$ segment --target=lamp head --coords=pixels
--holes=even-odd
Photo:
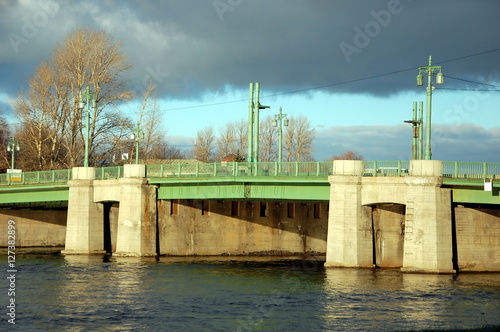
[[[444,82],[444,74],[440,72],[436,75],[436,84],[443,84]]]
[[[416,77],[417,86],[422,86],[423,84],[423,75],[419,74]]]

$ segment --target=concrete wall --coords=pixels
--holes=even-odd
[[[398,268],[403,266],[404,240],[405,220],[405,205],[395,204],[378,204],[373,207],[372,214],[373,222],[375,261],[376,267]]]
[[[463,205],[458,205],[455,209],[455,219],[457,243],[458,261],[459,271],[493,271],[500,272],[500,209],[491,207],[488,208]]]
[[[26,247],[41,246],[45,247],[54,246],[64,246],[65,243],[67,210],[0,210],[0,247],[8,247],[8,220],[14,220],[15,224],[16,247]]]
[[[243,201],[234,202],[223,200],[178,200],[177,208],[172,206],[177,204],[175,200],[160,200],[158,208],[160,253],[168,255],[244,255],[325,254],[326,248],[328,204],[324,201],[320,204],[295,202],[268,202],[266,207],[261,206],[261,202]],[[294,205],[294,210],[289,212],[289,203]]]
[[[347,161],[335,160],[334,165],[334,175],[329,177],[330,186],[330,213],[328,227],[327,256],[325,267],[372,267],[377,260],[389,266],[400,266],[404,272],[453,273],[452,250],[451,189],[441,188],[442,182],[441,171],[443,162],[431,160],[420,160],[412,161],[409,177],[364,177],[362,161]],[[401,232],[401,221],[395,220],[395,224],[387,223],[381,227],[378,221],[379,229],[387,233],[382,237],[373,232],[373,221],[377,221],[367,207],[387,203],[397,203],[405,207],[404,225],[403,258],[401,265],[401,238],[396,233]],[[380,256],[386,239],[391,247],[386,258]],[[378,256],[374,260],[374,253]]]

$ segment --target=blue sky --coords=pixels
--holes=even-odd
[[[500,2],[495,0],[472,1],[466,0],[385,0],[363,1],[333,0],[297,1],[277,0],[196,0],[130,1],[9,0],[0,3],[0,111],[14,123],[12,104],[21,89],[26,89],[28,80],[42,60],[48,59],[53,48],[77,27],[88,26],[106,31],[122,44],[123,52],[134,66],[126,76],[131,89],[139,93],[147,79],[155,81],[169,144],[188,149],[198,131],[210,125],[217,129],[232,121],[247,119],[248,83],[261,83],[261,103],[272,107],[262,111],[261,117],[278,113],[281,106],[287,115],[306,115],[316,131],[314,156],[320,161],[352,149],[369,160],[409,159],[411,151],[411,126],[402,122],[411,119],[413,101],[426,101],[425,87],[417,87],[415,83],[418,67],[427,65],[429,55],[433,56],[434,64],[442,66],[446,84],[437,87],[433,94],[433,159],[500,162],[500,42],[498,38]],[[132,117],[138,101],[117,106]]]

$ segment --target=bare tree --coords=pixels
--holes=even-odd
[[[124,135],[123,125],[129,125],[127,120],[114,109],[116,102],[131,98],[131,93],[125,89],[125,82],[120,75],[130,67],[117,42],[103,31],[81,28],[69,34],[62,44],[58,44],[53,52],[50,61],[42,62],[30,81],[28,94],[21,93],[15,106],[17,114],[24,126],[22,130],[29,139],[22,145],[29,145],[32,152],[32,166],[36,169],[48,169],[62,166],[70,168],[81,163],[84,145],[82,110],[78,107],[84,88],[89,87],[96,101],[96,107],[91,107],[89,134],[91,164],[102,163],[112,155],[116,146],[116,137],[120,138]]]
[[[260,122],[260,126],[259,149],[259,161],[265,162],[274,161],[277,159],[278,153],[278,132],[276,127],[273,127],[273,119],[271,116],[267,116]]]
[[[240,156],[246,161],[246,157],[248,145],[248,123],[244,119],[240,119],[242,120],[235,122],[235,132],[237,145],[236,146],[236,154]]]
[[[210,162],[214,161],[214,151],[213,144],[215,143],[215,139],[214,128],[211,126],[203,130],[198,130],[195,145],[193,152],[194,158],[200,161],[205,162]]]
[[[217,144],[217,159],[220,160],[231,153],[236,154],[237,139],[236,138],[236,127],[235,123],[228,123],[223,127],[219,129],[220,135],[216,140]]]
[[[140,156],[142,160],[153,159],[163,159],[167,150],[166,135],[163,124],[163,120],[156,93],[156,86],[151,80],[145,89],[141,104],[137,116],[137,122],[133,130],[135,135],[139,135],[140,149]]]
[[[4,117],[0,115],[0,168],[2,171],[8,168],[9,168],[9,157],[7,151],[7,146],[10,134],[10,131],[7,122]]]
[[[363,156],[359,154],[349,150],[350,151],[345,151],[345,152],[339,155],[335,155],[329,160],[364,160],[364,158]]]
[[[289,118],[289,125],[284,133],[284,139],[283,146],[285,151],[284,158],[285,161],[313,161],[312,150],[312,143],[315,134],[315,130],[311,126],[310,122],[306,116],[301,115],[297,117],[293,116]]]

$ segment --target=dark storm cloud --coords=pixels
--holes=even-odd
[[[320,156],[326,156],[330,157],[341,154],[346,151],[353,151],[364,156],[364,160],[377,160],[394,161],[411,159],[411,150],[412,140],[411,126],[405,125],[395,126],[335,126],[317,131],[315,141],[315,155]],[[432,137],[432,159],[448,161],[467,161],[500,162],[500,128],[487,129],[478,125],[467,123],[451,125],[434,125]]]
[[[31,74],[41,59],[49,58],[52,48],[74,28],[87,25],[106,30],[122,43],[125,53],[134,66],[128,77],[132,88],[138,90],[150,79],[155,80],[164,96],[187,98],[200,96],[204,91],[219,91],[228,86],[246,89],[249,82],[260,82],[269,91],[292,91],[330,85],[327,90],[333,92],[366,93],[384,95],[415,88],[416,67],[426,65],[428,56],[432,54],[437,63],[500,48],[497,34],[500,29],[500,2],[495,0],[474,1],[462,0],[431,1],[391,0],[368,1],[228,0],[202,1],[198,0],[168,1],[88,1],[82,2],[46,0],[47,1],[9,1],[3,2],[0,14],[0,69],[2,73],[1,90],[11,94],[26,84],[26,76]],[[442,63],[445,75],[471,79],[481,76],[498,77],[500,70],[500,51]],[[411,69],[402,73],[344,84],[336,84],[397,71]]]

